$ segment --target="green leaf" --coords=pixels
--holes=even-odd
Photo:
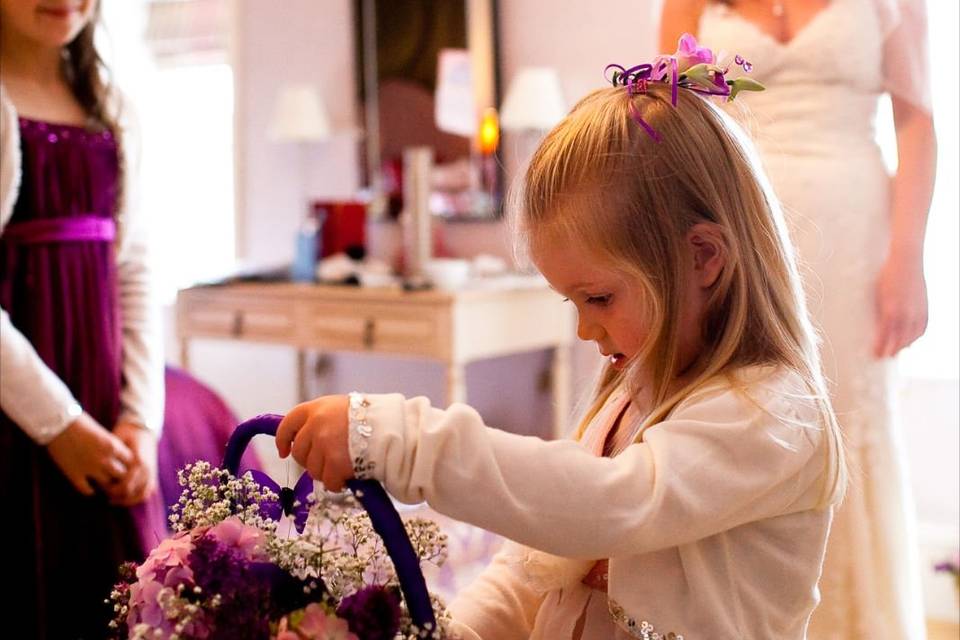
[[[731,91],[728,100],[732,101],[740,91],[761,91],[765,90],[764,85],[750,78],[745,77],[742,77],[726,82],[731,87]]]

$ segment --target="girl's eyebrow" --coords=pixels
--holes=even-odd
[[[587,282],[579,282],[581,283],[576,283],[570,286],[569,290],[571,293],[576,292],[603,289],[604,287],[598,284]],[[549,288],[555,292],[562,295],[564,293],[561,292],[551,284],[548,283]]]

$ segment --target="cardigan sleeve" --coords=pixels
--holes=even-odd
[[[490,564],[477,579],[459,593],[450,605],[449,610],[453,620],[453,631],[465,640],[527,640],[532,632],[538,611],[543,601],[544,593],[534,589],[525,575],[518,554],[502,550],[495,555]]]
[[[642,442],[634,443],[614,458],[595,457],[573,441],[545,441],[487,427],[474,409],[457,403],[446,410],[434,409],[425,398],[406,399],[397,394],[368,396],[366,446],[356,453],[351,438],[351,454],[401,502],[427,501],[437,511],[495,532],[530,547],[567,558],[607,558],[649,552],[690,542],[758,520],[816,507],[821,494],[828,463],[818,408],[792,385],[763,394],[760,400],[728,385],[713,385],[683,402],[668,419],[647,429]]]
[[[123,234],[117,249],[118,284],[122,337],[122,376],[120,421],[128,421],[148,428],[159,436],[162,429],[164,406],[164,364],[162,326],[155,290],[148,238],[147,222],[141,214],[137,191],[140,148],[136,121],[129,103],[118,97],[120,125],[123,143],[124,163],[124,197],[120,217]]]

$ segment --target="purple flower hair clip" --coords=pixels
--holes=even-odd
[[[672,55],[659,55],[651,62],[626,68],[618,64],[608,64],[603,73],[613,85],[626,87],[630,96],[646,93],[649,82],[671,84],[671,104],[676,107],[679,88],[685,88],[705,95],[721,97],[731,102],[740,91],[763,91],[764,85],[745,76],[727,80],[726,75],[731,67],[719,67],[715,54],[708,48],[700,46],[693,35],[686,33],[679,38],[677,51]],[[657,143],[663,139],[641,116],[635,105],[631,102],[631,116]],[[752,71],[752,64],[739,55],[735,55],[733,63],[747,73]]]

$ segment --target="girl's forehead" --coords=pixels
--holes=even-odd
[[[616,268],[611,259],[589,249],[583,242],[579,242],[574,238],[563,239],[554,236],[540,238],[531,244],[530,255],[533,262],[555,289],[567,291],[601,285],[607,285],[613,280],[620,279],[621,274]]]

